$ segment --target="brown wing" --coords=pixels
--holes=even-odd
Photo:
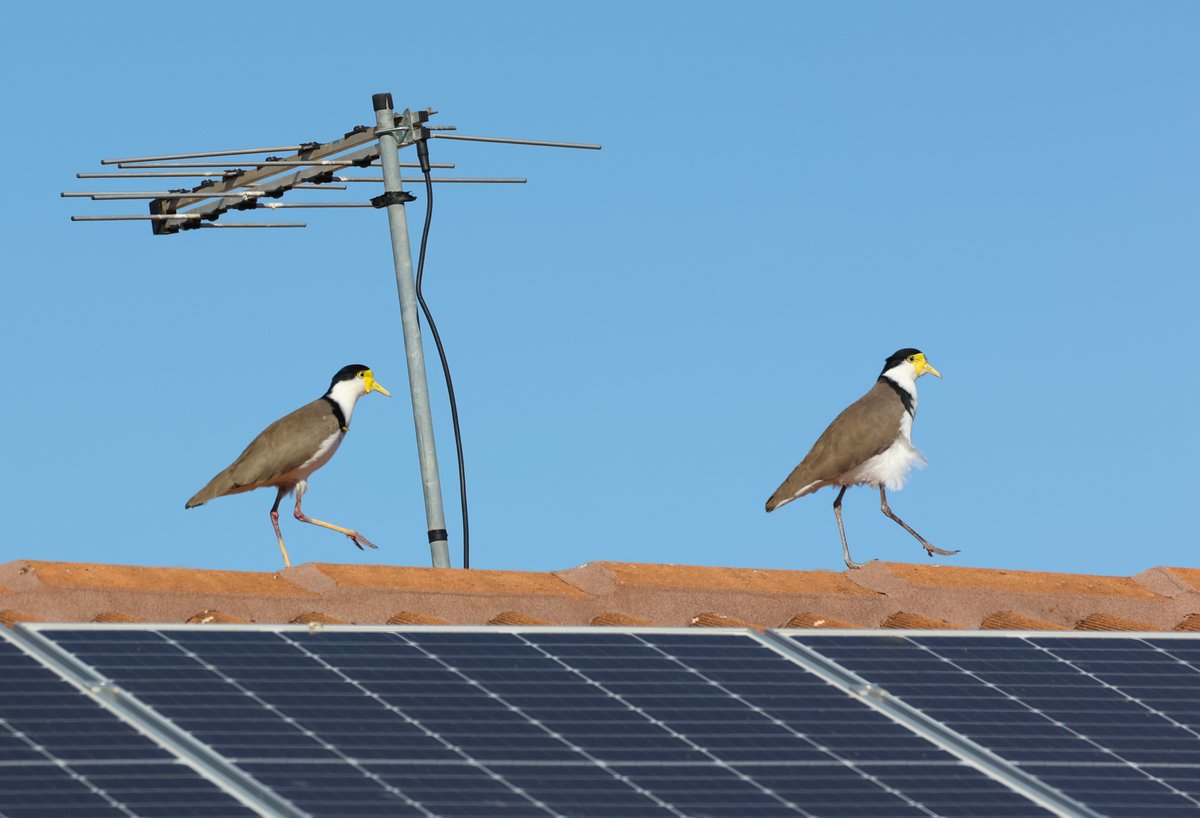
[[[327,401],[322,398],[306,405],[271,424],[253,440],[231,465],[217,475],[186,504],[187,509],[217,497],[249,490],[271,484],[280,477],[304,464],[314,453],[314,441],[322,441],[339,430],[338,423]]]
[[[871,457],[884,451],[894,442],[899,431],[899,419],[905,410],[900,398],[892,388],[878,382],[868,393],[845,409],[826,429],[803,460],[780,486],[765,504],[768,512],[790,501],[820,489]]]

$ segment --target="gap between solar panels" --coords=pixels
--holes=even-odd
[[[71,221],[149,221],[154,236],[171,235],[203,228],[306,228],[303,222],[218,222],[232,211],[333,208],[382,208],[387,210],[399,299],[432,566],[451,567],[442,494],[428,391],[418,306],[423,310],[440,355],[448,390],[458,461],[463,531],[463,568],[470,568],[469,526],[465,470],[454,389],[440,338],[420,289],[434,184],[526,183],[524,178],[431,177],[431,170],[453,168],[453,164],[430,163],[427,143],[433,139],[594,150],[600,145],[453,134],[455,126],[429,125],[434,109],[394,111],[391,93],[373,95],[376,126],[359,125],[329,143],[313,141],[278,146],[100,160],[102,165],[115,165],[121,172],[76,173],[80,179],[203,178],[195,187],[153,191],[120,190],[60,193],[62,197],[107,201],[149,200],[148,215],[75,215]],[[403,189],[404,182],[424,182],[427,195],[425,227],[422,233],[420,262],[414,274],[405,205],[417,198]],[[274,201],[295,190],[344,190],[349,183],[382,183],[383,192],[367,201]],[[382,177],[340,174],[341,170],[382,167]],[[418,163],[400,163],[397,151],[409,147],[416,148]],[[420,168],[423,178],[404,179],[400,168]],[[210,161],[222,157],[263,157],[259,159]]]
[[[1200,637],[1184,634],[951,634],[900,631],[834,632],[631,628],[306,626],[64,625],[20,623],[13,634],[27,652],[265,815],[342,815],[341,808],[394,805],[422,815],[471,814],[472,797],[509,805],[495,814],[567,816],[675,815],[926,816],[1146,816],[1158,799],[1180,817],[1200,811],[1177,809],[1185,784],[1170,787],[1160,779],[1193,769],[1178,763],[1111,797],[1146,813],[1094,808],[1084,802],[1105,797],[1105,785],[1126,786],[1120,765],[1036,764],[1013,756],[1010,733],[973,735],[974,696],[1004,694],[1022,729],[1041,711],[1024,705],[1056,690],[1110,689],[1139,670],[1132,663],[1152,660],[1157,672],[1179,672],[1190,682],[1180,700],[1196,702],[1200,681]],[[966,730],[929,712],[934,704],[964,714]],[[1071,793],[1041,780],[1039,773],[1066,777]],[[916,678],[933,687],[923,698],[911,692]],[[1069,712],[1053,724],[1071,728]],[[999,666],[1007,676],[985,678]],[[1030,672],[1043,688],[1027,686]]]

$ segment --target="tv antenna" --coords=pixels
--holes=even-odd
[[[418,309],[424,313],[441,359],[450,401],[458,459],[463,528],[463,568],[470,568],[466,480],[454,390],[441,340],[420,289],[435,184],[526,183],[524,178],[431,177],[432,169],[454,169],[455,165],[429,162],[428,141],[438,139],[577,149],[600,150],[599,145],[456,134],[456,127],[428,125],[434,109],[394,111],[390,92],[372,96],[376,125],[358,125],[329,143],[312,141],[278,146],[101,160],[101,165],[115,165],[119,172],[76,173],[78,179],[201,179],[195,186],[148,191],[122,190],[60,193],[64,197],[106,201],[148,201],[148,214],[72,216],[72,221],[148,221],[154,236],[172,235],[200,229],[270,229],[307,227],[305,222],[274,221],[254,222],[221,220],[242,211],[330,208],[373,208],[387,211],[399,300],[432,566],[451,568]],[[367,201],[279,201],[295,190],[346,190],[348,185],[382,183],[383,192]],[[403,189],[404,183],[424,183],[427,201],[418,264],[414,272],[405,205],[417,198]],[[418,162],[401,163],[399,150],[415,146]],[[382,176],[366,176],[351,170],[381,167]],[[402,168],[419,168],[422,178],[403,178]]]

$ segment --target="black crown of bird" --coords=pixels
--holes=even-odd
[[[302,512],[301,503],[310,476],[329,461],[338,448],[349,429],[351,418],[358,399],[374,390],[390,397],[390,393],[376,381],[370,368],[359,363],[342,367],[333,377],[324,395],[274,422],[261,432],[230,465],[219,473],[186,503],[185,508],[193,508],[218,497],[250,491],[262,487],[276,487],[277,495],[269,513],[286,568],[291,565],[278,522],[278,508],[283,497],[295,491],[295,519],[343,533],[360,549],[377,547],[357,531],[308,517]]]
[[[912,466],[924,466],[926,460],[911,442],[911,430],[917,407],[916,380],[924,374],[941,375],[917,348],[903,348],[888,357],[874,386],[864,395],[841,412],[821,435],[806,456],[766,502],[767,513],[826,486],[841,487],[833,504],[843,549],[844,561],[849,568],[861,567],[851,559],[841,513],[842,500],[848,486],[869,485],[879,488],[882,512],[901,526],[920,542],[929,556],[936,554],[946,556],[959,552],[936,548],[891,511],[887,500],[886,489],[901,489]]]

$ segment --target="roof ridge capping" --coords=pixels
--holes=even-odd
[[[1015,593],[1116,597],[1130,599],[1151,600],[1188,591],[1200,590],[1200,569],[1174,569],[1154,568],[1131,577],[1104,575],[942,565],[938,564],[873,561],[855,573],[863,586],[889,595],[902,586],[916,586],[946,590],[973,591],[980,588]],[[1158,572],[1190,571],[1196,583],[1189,587],[1176,583],[1169,585]]]
[[[232,595],[268,595],[307,596],[313,593],[287,580],[286,572],[262,572],[234,570],[30,560],[15,560],[0,565],[0,576],[10,591],[17,592],[49,587],[77,590],[123,591],[166,593],[194,593]]]
[[[825,570],[774,569],[603,561],[593,561],[574,568],[553,572],[557,576],[592,595],[603,595],[625,587],[653,588],[761,594],[849,595],[874,596],[880,592],[871,590],[856,582],[850,573]]]

